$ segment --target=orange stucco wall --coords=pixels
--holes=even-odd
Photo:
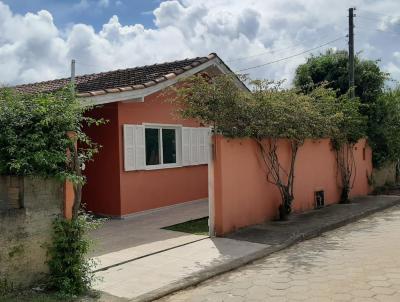
[[[208,194],[208,170],[206,165],[184,167],[144,171],[124,171],[123,166],[123,124],[130,124],[154,123],[167,124],[175,124],[194,127],[199,126],[197,122],[181,119],[176,112],[176,106],[170,102],[165,100],[166,96],[162,93],[156,93],[146,97],[144,102],[118,102],[119,140],[119,168],[121,187],[121,215],[123,215],[171,205],[199,199],[207,198]]]
[[[208,170],[206,165],[184,167],[154,170],[134,171],[124,171],[123,124],[157,123],[162,124],[175,124],[194,127],[199,126],[197,122],[180,119],[176,113],[176,106],[170,102],[166,101],[166,96],[162,93],[155,93],[145,98],[144,102],[130,101],[107,104],[91,110],[88,114],[93,117],[107,119],[108,124],[97,127],[91,127],[85,130],[92,140],[102,146],[95,156],[94,161],[87,164],[85,172],[87,183],[84,187],[83,194],[83,201],[86,205],[86,209],[95,213],[113,216],[121,216],[147,210],[199,199],[208,198]]]
[[[220,235],[233,231],[238,228],[276,218],[278,213],[278,208],[280,200],[280,196],[276,187],[266,181],[265,171],[258,152],[258,148],[254,142],[249,139],[240,140],[236,139],[232,140],[217,136],[214,145],[214,186],[215,232]],[[314,208],[314,191],[319,190],[325,190],[325,204],[338,203],[340,195],[334,151],[332,152],[329,139],[314,141],[308,140],[299,150],[295,168],[295,178],[294,189],[295,197],[293,208],[295,212],[303,211]],[[368,176],[372,170],[372,153],[365,140],[360,140],[356,146],[354,151],[357,168],[356,179],[351,195],[365,195],[369,193]],[[289,155],[287,142],[279,141],[278,155],[284,165],[287,165]],[[365,147],[365,159],[362,157]]]
[[[63,190],[64,196],[64,218],[69,219],[73,218],[72,217],[72,211],[74,200],[74,195],[73,184],[69,181],[65,181]]]

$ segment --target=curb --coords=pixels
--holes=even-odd
[[[196,285],[213,277],[230,271],[285,249],[293,245],[302,241],[317,237],[323,233],[333,230],[361,219],[370,215],[387,209],[400,204],[400,198],[389,202],[381,206],[364,210],[359,213],[353,215],[336,222],[324,225],[312,231],[297,234],[281,244],[271,247],[267,247],[261,250],[234,260],[200,272],[196,273],[196,275],[187,277],[183,279],[132,299],[128,300],[134,302],[144,302],[153,301],[176,292]]]

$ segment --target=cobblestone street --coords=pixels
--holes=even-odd
[[[226,274],[211,279],[195,287],[174,294],[159,301],[225,301],[229,302],[242,301],[321,301],[389,301],[400,302],[400,206],[396,206],[385,211],[368,217],[339,229],[327,233],[317,238],[300,243],[290,248]]]

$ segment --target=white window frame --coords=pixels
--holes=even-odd
[[[147,129],[156,129],[160,130],[159,135],[159,150],[160,160],[161,164],[155,165],[147,165],[146,162],[147,161],[145,158],[145,170],[155,170],[160,169],[173,168],[182,167],[182,138],[181,140],[182,132],[182,125],[174,124],[165,124],[147,123],[143,123],[144,131]],[[174,129],[176,137],[176,163],[172,163],[164,164],[163,161],[163,154],[162,133],[162,129]],[[145,149],[145,155],[147,153]]]

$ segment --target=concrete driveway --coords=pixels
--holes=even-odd
[[[191,220],[201,218],[208,216],[208,200],[201,200],[195,202],[184,204],[147,213],[120,220],[115,219],[109,220],[100,228],[91,233],[91,237],[95,242],[95,248],[91,256],[100,262],[96,270],[101,270],[111,266],[165,250],[199,240],[209,236],[195,235],[161,229],[161,228]]]

